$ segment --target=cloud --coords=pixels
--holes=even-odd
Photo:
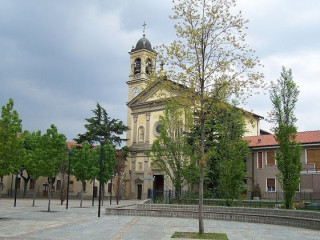
[[[105,1],[93,0],[63,1],[65,0],[49,1],[32,0],[28,1],[0,1],[0,53],[0,105],[6,104],[9,97],[13,98],[17,109],[23,121],[23,128],[29,130],[46,129],[53,123],[71,140],[84,131],[85,117],[91,117],[97,101],[105,108],[111,117],[126,121],[127,82],[129,71],[129,51],[142,36],[142,23],[147,22],[146,36],[154,46],[170,42],[176,38],[173,26],[174,22],[167,17],[171,14],[172,0],[156,0],[152,1],[140,0]],[[263,71],[266,76],[266,81],[276,80],[280,75],[282,65],[292,69],[294,77],[300,87],[300,94],[297,109],[298,123],[301,129],[317,129],[316,121],[320,117],[315,109],[319,108],[318,88],[320,40],[320,32],[316,31],[320,26],[320,16],[318,12],[320,1],[311,0],[303,4],[297,0],[239,0],[239,9],[243,10],[244,17],[249,19],[248,42],[257,53],[265,67]],[[268,95],[254,96],[246,108],[264,117],[271,107],[268,101]]]
[[[320,61],[320,51],[297,51],[290,54],[286,54],[272,55],[261,60],[265,66],[264,70],[266,82],[270,84],[271,81],[276,82],[280,77],[283,65],[287,69],[292,69],[293,79],[299,87],[300,94],[299,95],[295,111],[296,116],[298,120],[297,125],[299,131],[314,130],[320,129],[319,128],[318,120],[319,116],[316,109],[320,109],[320,95],[318,94],[320,82],[319,76],[320,72],[318,65]],[[268,91],[267,94],[253,97],[249,102],[248,107],[258,114],[267,117],[267,113],[271,111],[272,107]],[[271,127],[267,123],[265,127]]]

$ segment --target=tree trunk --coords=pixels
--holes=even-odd
[[[53,179],[49,180],[49,189],[48,198],[49,196],[48,205],[48,212],[50,212],[51,197],[52,184],[52,180]]]
[[[81,195],[80,208],[82,208],[83,200],[83,187],[82,185],[81,191]],[[83,186],[83,181],[82,184]]]
[[[27,185],[29,180],[24,178],[23,177],[24,181],[24,185],[23,198],[27,197],[26,196]]]
[[[204,161],[205,161],[204,157],[204,153],[205,145],[204,147],[205,131],[204,126],[205,122],[204,115],[204,111],[203,92],[204,86],[201,86],[201,98],[202,98],[201,102],[200,121],[200,137],[201,151],[200,168],[200,172],[199,191],[199,233],[200,235],[204,234],[203,212],[203,194],[204,176]],[[203,85],[203,84],[204,83],[200,84]]]
[[[117,189],[116,198],[117,204],[118,206],[121,190],[121,181],[120,174],[118,174],[117,185]]]
[[[32,205],[34,208],[35,204],[35,200],[36,192],[36,188],[37,180],[34,180],[34,184],[33,195],[33,203]]]
[[[203,191],[204,173],[204,168],[202,163],[200,166],[200,174],[199,191],[199,235],[204,234],[203,214]]]

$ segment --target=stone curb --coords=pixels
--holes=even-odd
[[[272,209],[244,208],[228,207],[204,207],[204,211],[203,213],[204,219],[232,221],[269,224],[289,226],[304,228],[309,229],[320,230],[320,213],[316,212],[302,211],[296,211]],[[106,208],[106,215],[138,216],[164,217],[187,218],[198,218],[198,206],[178,205],[145,204],[139,204],[135,206],[114,208]]]

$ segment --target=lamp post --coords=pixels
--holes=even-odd
[[[15,184],[15,188],[14,203],[14,207],[16,207],[17,192],[17,188],[18,174],[18,170],[16,173]]]
[[[71,157],[72,151],[70,148],[68,151],[68,155],[69,159],[67,160],[69,160],[68,165],[68,172],[67,187],[67,198],[66,205],[66,209],[68,209],[69,192],[69,186],[70,182],[69,184],[70,178],[70,169]]]
[[[98,217],[100,217],[101,200],[102,190],[102,170],[103,156],[103,152],[104,154],[103,148],[105,141],[106,140],[102,139],[100,141],[101,148],[100,157],[100,170],[99,187],[99,198],[98,213]]]

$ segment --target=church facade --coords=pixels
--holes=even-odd
[[[150,85],[146,88],[150,74],[156,69],[156,54],[149,40],[144,35],[132,49],[129,53],[130,57],[130,62],[129,79],[126,83],[128,88],[127,117],[127,126],[131,129],[127,131],[127,146],[130,147],[130,152],[127,158],[127,162],[124,181],[125,185],[125,197],[133,199],[147,199],[149,190],[156,191],[172,190],[174,188],[165,174],[152,166],[151,159],[146,156],[146,152],[159,134],[159,118],[163,113],[165,107],[163,102],[159,101],[159,96],[162,94],[157,83]],[[261,117],[252,113],[251,119],[246,119],[247,123],[247,136],[260,135],[260,130],[259,121]]]

